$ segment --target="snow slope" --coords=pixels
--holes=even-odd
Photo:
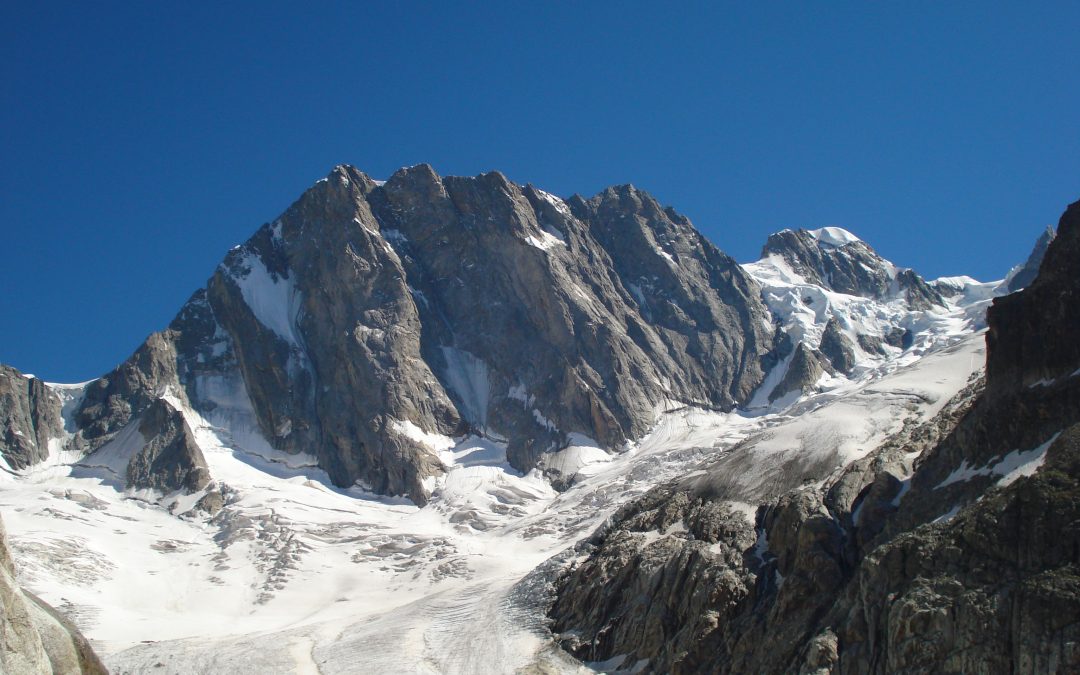
[[[514,585],[536,567],[587,536],[619,507],[661,482],[692,476],[719,461],[741,460],[747,496],[770,479],[771,472],[799,465],[824,473],[865,453],[910,418],[931,416],[983,363],[983,336],[964,327],[950,335],[947,348],[867,366],[861,376],[799,400],[787,410],[763,409],[722,414],[689,408],[665,412],[648,436],[610,456],[581,438],[549,462],[576,480],[566,492],[556,492],[538,471],[522,476],[505,464],[505,449],[492,439],[425,437],[449,469],[424,509],[402,499],[376,497],[360,488],[336,489],[311,458],[276,453],[249,428],[236,430],[183,409],[227,503],[214,518],[191,508],[200,496],[121,493],[100,469],[72,464],[19,476],[0,474],[0,498],[23,584],[74,618],[116,673],[355,672],[481,673],[513,672],[529,665],[555,672],[587,672],[587,668],[556,649],[544,632],[536,608],[515,600]],[[482,394],[464,375],[461,387]],[[423,434],[401,422],[400,433]],[[475,364],[461,362],[461,372],[473,373]]]
[[[933,281],[930,285],[940,290],[946,306],[927,309],[912,309],[899,287],[890,297],[880,299],[838,292],[811,282],[792,268],[781,255],[771,254],[759,260],[742,266],[762,287],[762,299],[777,323],[795,343],[802,342],[812,349],[819,349],[827,323],[834,318],[854,353],[855,365],[850,373],[826,375],[815,386],[820,393],[882,376],[933,352],[947,347],[985,327],[985,312],[993,298],[1007,292],[1001,281],[983,283],[968,277],[948,277]],[[792,404],[790,396],[770,403],[772,391],[782,380],[790,360],[790,355],[770,373],[749,404],[750,408],[766,408],[774,412]],[[822,247],[838,247],[860,240],[848,231],[833,226],[808,232]],[[912,337],[910,347],[890,343],[889,335],[906,332]],[[880,345],[880,351],[867,349],[867,338]],[[895,276],[897,267],[887,260],[883,264]]]

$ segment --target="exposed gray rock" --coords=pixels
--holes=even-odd
[[[878,355],[885,354],[884,346],[885,342],[879,337],[867,334],[859,333],[856,337],[860,347],[867,352]]]
[[[176,353],[171,334],[167,332],[152,334],[130,358],[111,372],[86,386],[81,403],[75,411],[76,437],[72,444],[74,448],[91,452],[109,440],[165,393],[167,386],[176,382]]]
[[[37,674],[46,675],[107,674],[106,669],[95,654],[87,641],[75,627],[52,608],[32,594],[20,588],[15,579],[15,566],[8,549],[3,524],[0,520],[0,672],[12,675]]]
[[[2,430],[0,441],[0,452],[11,468],[20,470],[45,460],[49,454],[48,444],[50,439],[60,437],[64,430],[61,414],[61,400],[40,379],[24,375],[11,367],[0,365],[0,423]]]
[[[1080,364],[1080,340],[1075,339],[1080,332],[1080,287],[1080,201],[1069,206],[1059,223],[1057,237],[1050,243],[1038,276],[1022,293],[996,298],[988,313],[990,328],[987,341],[989,351],[987,369],[991,394],[1011,390],[1018,384],[1028,387],[1037,383],[1048,383],[1072,376]]]
[[[196,504],[196,508],[206,513],[213,518],[225,506],[225,499],[223,493],[216,491],[208,491]]]
[[[834,369],[842,373],[849,373],[855,365],[855,353],[849,340],[842,331],[839,322],[835,317],[831,317],[826,324],[822,335],[819,350],[831,364]]]
[[[200,490],[209,482],[210,476],[206,461],[181,413],[163,399],[156,399],[142,415],[139,422],[139,432],[147,441],[141,450],[134,454],[127,466],[126,483],[130,487],[156,489],[167,493],[182,489],[192,492]]]
[[[802,393],[810,391],[823,374],[832,371],[832,367],[814,350],[806,346],[805,342],[800,342],[795,346],[793,355],[782,380],[778,383],[769,396],[770,401],[774,401],[792,392],[798,392]]]
[[[914,333],[908,328],[895,327],[886,334],[884,339],[886,344],[898,348],[906,350],[912,346],[914,342]]]
[[[904,296],[910,309],[915,310],[928,310],[934,307],[941,307],[946,304],[938,291],[932,287],[920,276],[910,269],[897,270],[895,280],[897,284],[903,291]]]
[[[692,498],[684,493],[660,488],[614,516],[612,528],[593,538],[594,553],[585,561],[573,567],[560,582],[563,588],[555,610],[560,643],[575,655],[587,661],[606,661],[616,654],[626,654],[622,667],[628,669],[643,658],[652,663],[674,663],[733,613],[754,586],[756,575],[744,565],[745,552],[755,541],[754,527],[744,514],[718,502]],[[693,617],[689,621],[675,622],[676,617]]]
[[[1080,539],[1080,426],[1073,426],[1050,447],[1043,467],[1033,478],[1023,479],[1003,490],[990,490],[986,497],[945,523],[927,523],[873,550],[862,562],[825,622],[834,626],[841,645],[837,673],[920,671],[1069,673],[1080,669],[1080,571],[1076,554]]]
[[[679,365],[671,375],[685,381],[680,396],[727,409],[735,402],[746,400],[761,380],[760,355],[768,350],[771,336],[758,321],[768,317],[758,299],[758,287],[735,262],[696,232],[689,220],[669,208],[661,208],[651,196],[629,185],[608,189],[591,200],[571,199],[570,204],[575,214],[586,223],[602,248],[610,255],[615,273],[637,302],[640,316],[657,332],[667,350]],[[660,350],[650,344],[646,353]]]
[[[910,473],[913,454],[933,447],[952,431],[982,388],[978,381],[961,392],[927,423],[908,425],[881,447],[825,481],[821,487],[799,485],[828,475],[835,464],[806,467],[802,473],[777,468],[765,489],[748,488],[736,477],[742,469],[731,461],[738,453],[726,453],[707,474],[660,487],[622,510],[583,547],[589,557],[563,574],[550,612],[562,646],[581,658],[600,661],[625,653],[625,666],[647,660],[646,672],[814,672],[833,663],[840,644],[832,630],[817,623],[844,589],[861,554],[878,535],[884,523],[875,520],[897,511],[894,501],[903,484],[897,477]],[[763,502],[755,523],[744,520],[742,528],[718,528],[706,533],[687,526],[682,547],[728,551],[732,554],[689,561],[678,549],[655,547],[658,532],[671,531],[672,517],[693,504],[696,513],[729,510],[727,500]],[[651,589],[666,612],[648,612],[649,596],[640,594],[641,576],[659,568],[665,571]],[[635,635],[666,634],[671,643],[637,642]],[[696,592],[673,608],[668,595]],[[626,529],[643,532],[637,539],[620,536]],[[638,571],[647,550],[651,562],[644,573]],[[701,578],[711,580],[707,591],[697,589]],[[721,603],[709,601],[710,596],[724,597]],[[635,598],[629,609],[624,598]]]

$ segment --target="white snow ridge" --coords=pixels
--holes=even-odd
[[[862,241],[857,236],[843,228],[833,226],[829,226],[818,229],[807,231],[810,235],[821,243],[837,247],[841,247],[847,244]]]

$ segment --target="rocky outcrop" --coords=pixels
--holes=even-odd
[[[199,491],[209,482],[210,476],[204,456],[182,414],[163,399],[156,399],[139,419],[139,433],[148,441],[131,458],[126,469],[126,482],[129,487],[154,489],[167,493],[182,489],[191,492]]]
[[[658,664],[675,664],[717,629],[717,625],[743,604],[755,585],[756,577],[744,562],[756,539],[753,526],[742,513],[721,502],[704,499],[662,487],[614,515],[610,529],[596,535],[590,544],[595,552],[561,579],[562,593],[554,610],[562,646],[585,661],[610,661],[616,654],[624,657],[615,667],[631,671],[637,663],[648,663],[655,673]]]
[[[909,329],[905,328],[895,327],[886,334],[884,341],[891,346],[902,349],[906,349],[912,346],[914,338],[914,333]]]
[[[81,674],[106,675],[107,671],[86,640],[76,628],[48,605],[32,594],[20,588],[15,579],[15,567],[8,548],[2,521],[0,521],[0,672],[12,674],[71,675]]]
[[[130,358],[111,372],[87,385],[80,404],[75,410],[74,418],[76,430],[72,449],[93,452],[144,411],[177,381],[176,370],[177,357],[172,335],[168,331],[151,335]]]
[[[850,341],[844,334],[838,320],[832,316],[826,324],[822,334],[819,350],[828,360],[834,369],[842,373],[849,373],[855,365],[855,353]],[[881,350],[879,345],[876,351]]]
[[[713,472],[660,489],[625,509],[586,546],[587,557],[559,580],[551,615],[561,643],[574,654],[597,662],[625,655],[619,666],[643,672],[802,672],[811,673],[960,672],[1076,672],[1080,666],[1080,437],[1080,324],[1080,204],[1067,209],[1036,280],[1024,291],[995,300],[989,315],[986,384],[973,383],[928,423],[901,431],[877,450],[823,480],[765,497],[754,519],[712,541],[690,529],[692,513],[718,507],[730,499],[745,499],[722,458]],[[622,534],[638,512],[677,511],[683,525],[655,524],[636,541]],[[631,594],[646,584],[661,611],[648,612],[649,602]],[[657,548],[658,534],[687,540]],[[705,548],[724,554],[691,558],[686,552]],[[714,580],[707,593],[697,585],[699,577]],[[669,600],[685,590],[693,596],[673,605]]]
[[[0,453],[11,469],[20,470],[45,460],[49,454],[49,441],[62,435],[64,430],[59,397],[40,379],[23,374],[11,367],[0,365],[0,423],[2,427],[2,437],[0,441]]]
[[[927,310],[945,305],[944,300],[938,291],[932,287],[920,276],[911,269],[903,269],[896,272],[895,282],[901,290],[909,308],[913,310]]]
[[[1080,425],[1073,425],[1050,445],[1040,471],[1001,490],[990,490],[983,499],[945,523],[927,523],[873,550],[863,561],[826,620],[842,646],[831,668],[842,673],[917,671],[1066,673],[1080,670],[1080,570],[1077,555],[1080,540]]]
[[[805,342],[799,342],[795,347],[788,366],[783,377],[770,394],[770,401],[775,401],[788,394],[796,391],[799,395],[813,390],[814,386],[826,372],[831,372],[831,368],[825,360],[814,350],[806,346]]]

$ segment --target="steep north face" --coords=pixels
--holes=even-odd
[[[348,166],[338,166],[279,217],[230,253],[164,332],[154,334],[125,364],[74,394],[62,424],[59,397],[43,402],[33,383],[18,395],[30,402],[16,407],[30,435],[10,444],[13,466],[42,459],[49,429],[73,452],[87,454],[109,445],[113,456],[121,431],[137,424],[145,444],[155,428],[167,428],[174,438],[158,444],[172,448],[166,478],[147,477],[148,458],[126,472],[155,487],[197,489],[207,481],[202,459],[182,419],[163,424],[173,411],[190,409],[238,437],[291,453],[311,453],[338,485],[359,482],[376,491],[426,500],[430,479],[444,471],[437,453],[446,438],[478,433],[506,443],[508,460],[517,469],[530,470],[543,455],[583,436],[610,450],[646,432],[661,410],[679,403],[726,410],[746,401],[762,381],[773,345],[773,328],[756,283],[731,259],[702,237],[687,219],[630,185],[611,188],[590,199],[562,200],[531,186],[519,186],[495,171],[472,178],[439,177],[429,165],[401,169],[383,184]]]

